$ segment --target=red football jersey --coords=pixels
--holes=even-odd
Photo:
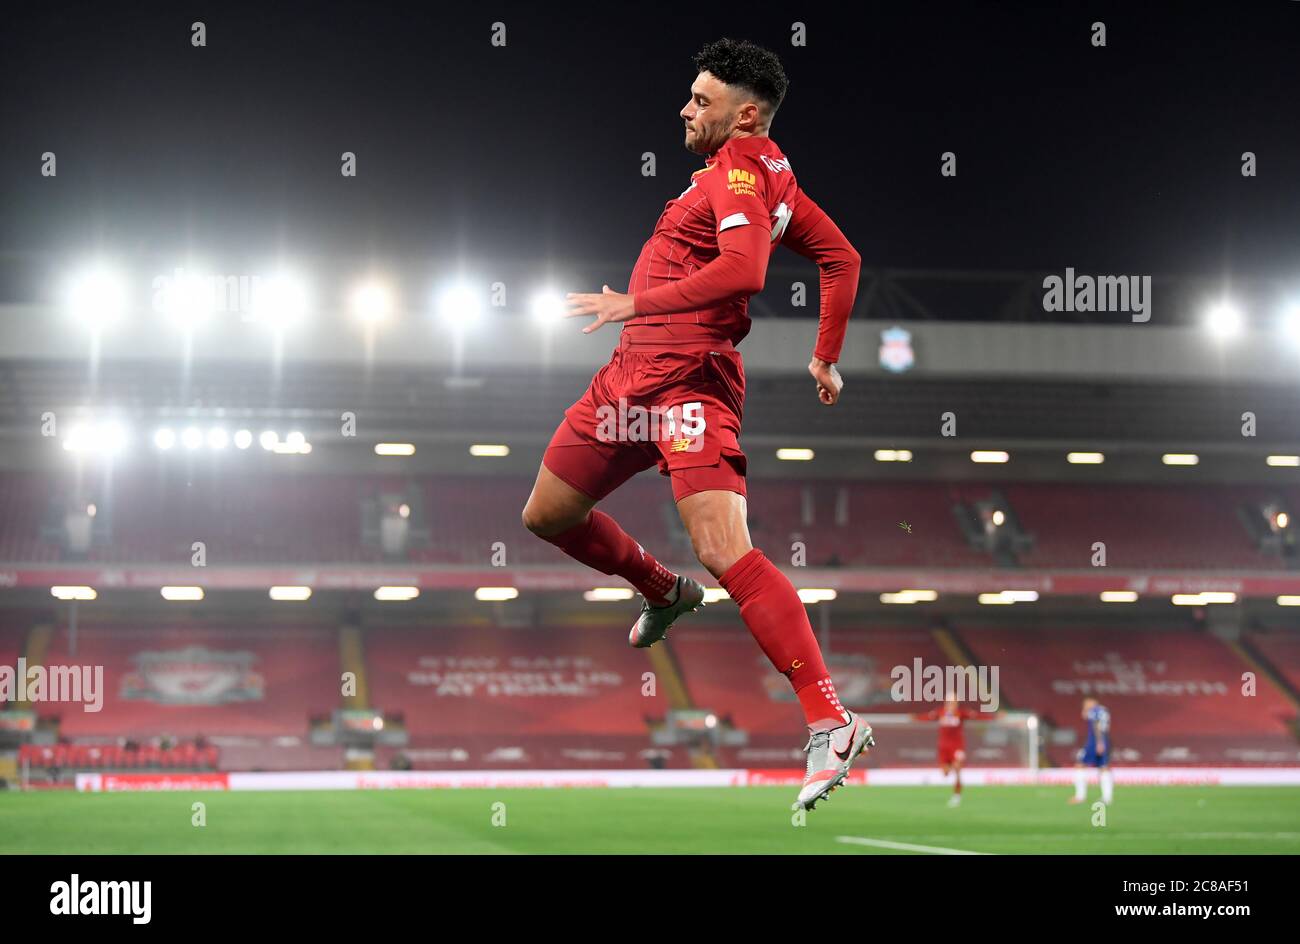
[[[963,724],[965,720],[977,719],[980,715],[979,711],[959,706],[955,709],[950,709],[946,703],[943,707],[918,716],[920,720],[939,721],[939,750],[964,750],[964,739]]]
[[[686,278],[719,256],[718,234],[732,227],[744,225],[760,226],[771,233],[769,254],[780,242],[802,196],[789,163],[775,143],[768,137],[731,138],[693,174],[690,186],[678,197],[668,202],[639,256],[629,282],[629,295]],[[704,325],[736,344],[749,333],[748,298],[741,295],[700,310],[667,314],[640,315],[626,322],[627,326],[682,323]]]

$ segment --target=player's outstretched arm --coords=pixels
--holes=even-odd
[[[861,257],[826,213],[807,195],[801,191],[782,240],[782,244],[818,264],[820,280],[820,300],[818,337],[809,369],[816,382],[819,399],[828,406],[835,403],[844,384],[836,368],[856,294],[861,266]]]

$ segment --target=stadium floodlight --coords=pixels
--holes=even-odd
[[[1300,301],[1292,301],[1287,304],[1281,316],[1279,324],[1280,331],[1285,339],[1293,345],[1300,346]]]
[[[776,452],[776,459],[784,461],[811,461],[815,456],[814,450],[807,448],[778,448]]]
[[[995,527],[1000,527],[1006,522],[1005,513],[1000,509],[995,509],[992,514],[991,518],[992,522]]]
[[[276,331],[283,332],[295,326],[305,318],[309,305],[309,293],[305,281],[290,273],[279,273],[256,280],[252,293],[250,313],[254,321],[266,325]]]
[[[1206,328],[1212,335],[1221,340],[1227,340],[1240,334],[1243,326],[1243,318],[1240,310],[1230,302],[1225,301],[1214,304],[1207,312],[1205,322]]]
[[[1212,604],[1231,604],[1236,602],[1237,596],[1235,592],[1204,591],[1199,593],[1191,594],[1176,594],[1171,597],[1172,605],[1197,606]]]
[[[410,443],[379,443],[374,446],[374,451],[377,455],[384,456],[395,456],[402,457],[414,455],[416,450],[415,445]]]
[[[213,280],[209,277],[187,272],[181,267],[176,267],[173,275],[160,277],[164,283],[155,299],[155,306],[173,326],[183,331],[191,332],[203,326],[211,317],[216,309]]]
[[[245,450],[249,448],[253,441],[253,436],[250,430],[242,429],[236,432],[233,438],[234,443],[237,448],[241,450]]]
[[[381,586],[374,591],[374,600],[386,602],[400,602],[413,600],[419,596],[419,588],[412,586]]]
[[[614,602],[627,600],[633,598],[634,592],[631,588],[599,587],[584,592],[583,597],[588,602]]]
[[[62,441],[63,448],[71,452],[82,454],[95,454],[103,456],[110,456],[122,451],[126,444],[128,438],[125,428],[116,422],[109,421],[99,423],[77,424],[70,427]]]
[[[706,604],[719,602],[725,599],[729,599],[729,594],[723,589],[719,587],[717,588],[705,588],[702,602]]]
[[[970,452],[970,458],[972,462],[977,463],[996,464],[1008,462],[1010,457],[1008,452],[999,450],[978,450]]]
[[[466,283],[457,283],[442,290],[439,294],[437,302],[437,313],[440,320],[446,326],[458,329],[468,326],[478,320],[482,313],[483,300],[479,292]]]
[[[1282,511],[1275,513],[1273,520],[1273,523],[1276,528],[1280,530],[1285,530],[1289,525],[1289,513]]]
[[[224,428],[218,427],[212,427],[207,434],[207,444],[210,449],[217,450],[222,450],[226,448],[229,443],[229,434]]]
[[[401,518],[405,519],[410,517],[411,511],[409,504],[403,503],[398,506],[398,513]]]
[[[195,450],[202,446],[204,439],[202,432],[196,427],[188,427],[181,433],[181,440],[182,444],[186,449]]]
[[[176,602],[187,602],[200,601],[204,599],[204,591],[202,587],[196,586],[163,586],[160,591],[162,597],[166,600]]]
[[[174,447],[177,438],[175,432],[169,428],[160,428],[155,432],[154,439],[154,443],[157,448],[164,451],[169,450]]]
[[[1039,595],[1038,591],[1030,590],[1003,590],[1000,594],[1014,603],[1029,602],[1034,602],[1039,599]]]
[[[805,604],[813,604],[835,600],[838,594],[836,590],[828,588],[799,588],[797,592],[800,600]]]
[[[119,274],[102,264],[90,267],[73,277],[67,289],[67,307],[72,318],[93,331],[100,331],[118,322],[127,311],[128,295],[125,279]]]
[[[914,454],[909,450],[879,449],[874,452],[874,459],[879,462],[911,462]]]
[[[1100,452],[1071,452],[1067,454],[1067,461],[1071,464],[1079,464],[1096,465],[1103,464],[1105,460],[1104,454]]]
[[[504,444],[472,444],[469,449],[471,455],[477,457],[505,457],[509,455],[509,446]]]
[[[68,601],[89,601],[97,598],[97,592],[90,586],[52,586],[51,591],[52,596],[58,599]]]
[[[932,602],[938,600],[938,592],[930,589],[905,589],[899,592],[905,594],[921,602]]]
[[[308,586],[299,586],[285,585],[283,586],[272,586],[269,590],[270,599],[276,601],[298,602],[308,600],[312,594],[312,588]]]
[[[933,602],[939,597],[935,590],[904,590],[894,593],[882,593],[879,600],[883,604],[909,605],[921,602]]]
[[[1300,595],[1279,595],[1276,599],[1277,606],[1300,606]]]
[[[259,436],[258,440],[260,445],[263,450],[270,451],[274,450],[279,442],[278,434],[272,430],[264,430]]]
[[[480,587],[475,590],[475,600],[486,602],[499,602],[512,600],[517,598],[519,594],[518,589],[513,587]]]
[[[1196,466],[1199,462],[1199,456],[1195,454],[1171,454],[1162,454],[1162,463],[1171,466]]]
[[[1293,468],[1300,467],[1300,455],[1269,455],[1266,459],[1267,465],[1271,467],[1282,467]]]
[[[983,593],[979,594],[977,599],[979,604],[984,605],[1010,605],[1017,602],[1006,597],[1001,591],[997,593]]]
[[[393,293],[386,284],[371,278],[359,284],[352,292],[350,303],[353,315],[364,325],[375,326],[386,322],[391,316],[394,308]]]
[[[300,431],[290,431],[285,438],[285,444],[295,449],[301,449],[306,443],[306,436]]]
[[[567,314],[567,309],[564,296],[557,291],[550,289],[544,289],[535,293],[530,303],[530,314],[535,323],[544,326],[550,326],[558,323],[564,319]]]
[[[1100,601],[1106,603],[1132,603],[1138,601],[1139,595],[1136,591],[1104,591],[1100,593]]]
[[[97,506],[93,503],[89,503],[86,507],[86,515],[91,518],[94,518],[97,514]]]

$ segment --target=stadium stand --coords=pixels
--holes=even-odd
[[[1246,634],[1247,643],[1266,658],[1273,669],[1279,673],[1284,684],[1288,685],[1293,695],[1300,693],[1300,632],[1293,631],[1253,632]]]
[[[408,749],[380,753],[381,765],[400,752],[416,767],[459,767],[463,768],[645,766],[657,758],[662,765],[686,765],[685,754],[652,749],[649,726],[668,708],[663,694],[643,695],[644,674],[652,668],[645,652],[628,648],[623,634],[606,627],[555,627],[519,629],[441,626],[427,630],[379,626],[365,632],[367,674],[375,708],[402,715],[411,740]]]
[[[969,545],[958,522],[955,507],[1001,492],[1034,542],[1018,559],[1023,567],[1087,567],[1094,541],[1106,542],[1110,566],[1159,569],[1285,569],[1276,555],[1263,554],[1239,517],[1244,501],[1267,493],[1215,485],[906,483],[758,478],[749,483],[753,510],[751,532],[756,546],[783,549],[816,533],[807,564],[819,566],[989,567],[990,554]],[[295,562],[374,563],[386,559],[378,544],[363,542],[363,507],[383,493],[409,496],[417,508],[407,560],[432,564],[483,563],[494,541],[524,538],[518,515],[533,481],[515,476],[374,477],[339,475],[252,476],[228,479],[160,475],[120,482],[111,489],[82,491],[83,500],[97,503],[97,538],[85,558],[102,564],[188,560],[195,533],[204,535],[210,552],[225,561],[246,564]],[[28,473],[0,472],[0,560],[33,563],[78,559],[60,547],[56,513],[70,493],[53,481]],[[630,481],[601,505],[648,548],[668,548],[667,560],[688,560],[691,552],[675,520],[668,484],[652,471]],[[567,557],[543,541],[519,540],[510,547],[512,564],[567,564]],[[902,521],[912,526],[908,541],[892,540]]]
[[[312,626],[288,627],[152,628],[89,623],[79,628],[76,657],[70,654],[67,630],[56,632],[48,657],[48,665],[103,665],[104,695],[103,711],[85,711],[74,705],[61,705],[60,733],[66,737],[194,738],[201,735],[286,736],[306,737],[309,715],[338,707],[340,686],[336,634],[331,628]]]
[[[1015,703],[1034,705],[1046,722],[1060,731],[1079,731],[1080,702],[1087,694],[1098,698],[1111,712],[1117,762],[1147,765],[1200,765],[1295,764],[1300,758],[1300,748],[1290,730],[1296,716],[1295,706],[1265,678],[1257,679],[1257,694],[1248,698],[1238,697],[1247,666],[1220,640],[1206,633],[1172,629],[1061,628],[1045,627],[1038,631],[963,628],[963,641],[983,664],[1000,665],[1004,696]],[[1056,765],[1071,765],[1077,745],[1067,736],[1051,742],[1048,754]]]

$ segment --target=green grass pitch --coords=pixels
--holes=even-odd
[[[838,791],[800,824],[790,809],[793,788],[755,787],[714,789],[381,790],[356,792],[249,792],[80,794],[69,792],[0,793],[0,849],[5,853],[99,854],[104,853],[682,853],[937,854],[940,850],[985,853],[1135,854],[1300,853],[1300,788],[1120,787],[1103,825],[1092,825],[1095,788],[1087,805],[1067,805],[1068,787],[968,787],[961,808],[947,808],[948,789],[940,787],[851,787]],[[191,825],[195,801],[206,804],[206,826]]]

